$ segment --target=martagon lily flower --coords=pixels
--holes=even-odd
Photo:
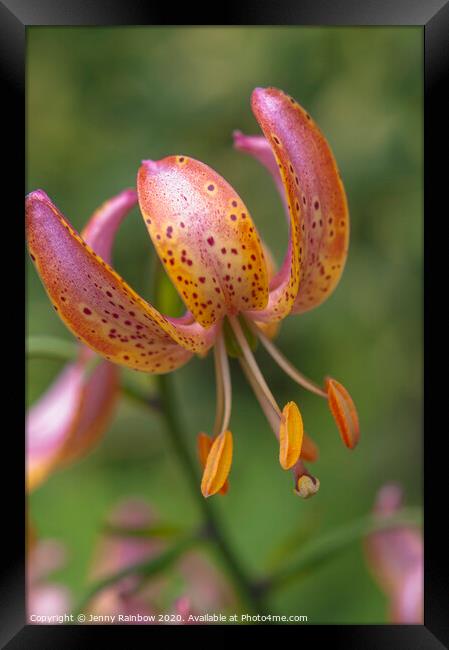
[[[149,234],[166,271],[188,310],[181,319],[164,315],[138,295],[73,228],[44,192],[37,190],[26,197],[27,233],[30,253],[55,309],[69,329],[86,345],[109,361],[148,373],[168,373],[184,365],[195,353],[203,357],[213,346],[217,385],[217,406],[212,438],[203,433],[199,437],[200,459],[204,467],[201,489],[204,496],[227,491],[227,480],[232,461],[233,439],[229,426],[231,414],[231,383],[228,352],[233,349],[279,443],[279,460],[282,468],[293,472],[296,493],[305,498],[317,492],[320,483],[303,465],[318,458],[317,445],[305,434],[300,408],[290,400],[281,410],[265,380],[252,352],[257,339],[293,381],[327,400],[345,445],[353,449],[359,440],[359,420],[351,396],[339,382],[328,377],[322,387],[304,376],[284,356],[271,341],[279,322],[291,314],[301,314],[321,304],[336,288],[348,253],[349,217],[344,187],[330,147],[312,118],[295,100],[276,88],[256,88],[252,95],[252,109],[265,137],[235,134],[235,147],[251,154],[268,168],[281,192],[289,224],[289,246],[280,270],[276,272],[269,254],[241,197],[219,174],[206,165],[185,155],[170,156],[158,161],[144,160],[137,176],[138,203]]]

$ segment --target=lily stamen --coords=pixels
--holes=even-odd
[[[251,330],[258,338],[267,351],[273,359],[279,366],[289,376],[298,384],[308,390],[326,399],[328,398],[327,393],[317,384],[298,371],[293,365],[261,330],[248,319],[248,326]]]
[[[215,372],[217,380],[217,410],[214,428],[214,435],[218,435],[228,428],[231,416],[232,398],[232,389],[229,362],[223,335],[221,331],[217,337],[214,349]]]
[[[293,365],[272,342],[254,323],[248,320],[248,327],[252,333],[256,336],[279,367],[298,384],[304,388],[327,400],[332,414],[339,430],[342,440],[347,447],[352,449],[357,445],[360,434],[358,418],[356,409],[352,399],[347,390],[338,382],[331,378],[326,378],[325,383],[326,391],[296,369]]]
[[[239,359],[243,369],[270,424],[280,445],[280,463],[283,469],[290,469],[296,463],[300,456],[303,437],[303,428],[301,414],[296,404],[289,402],[281,411],[260,370],[250,348],[240,324],[237,318],[229,316],[228,318],[243,355]]]
[[[227,478],[231,468],[232,458],[232,433],[228,430],[231,413],[232,391],[229,365],[222,333],[219,333],[214,349],[215,371],[216,378],[217,394],[216,416],[213,430],[214,434],[212,438],[201,432],[198,437],[198,447],[200,462],[204,469],[201,486],[203,495],[207,497],[218,492],[225,495],[228,490],[228,483]]]

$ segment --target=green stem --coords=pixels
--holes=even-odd
[[[54,337],[46,336],[31,336],[27,339],[26,352],[28,358],[52,359],[66,361],[73,361],[79,356],[79,346],[75,343]]]
[[[328,532],[320,537],[311,541],[304,545],[301,551],[291,563],[275,572],[261,583],[262,590],[270,590],[283,587],[293,581],[304,576],[311,570],[322,565],[326,561],[343,550],[351,544],[362,539],[371,533],[401,526],[419,526],[423,515],[419,509],[405,508],[396,514],[383,518],[376,518],[371,515],[363,517],[355,521]]]
[[[153,577],[162,572],[173,564],[175,560],[199,540],[198,535],[193,535],[183,539],[158,555],[156,557],[132,564],[117,572],[99,580],[92,585],[79,604],[75,613],[77,614],[83,611],[89,603],[97,594],[128,576],[135,575],[146,578]]]
[[[252,582],[242,566],[222,530],[212,501],[203,497],[200,490],[200,478],[182,433],[176,413],[174,396],[172,391],[171,378],[167,375],[157,375],[163,417],[166,422],[168,434],[175,451],[188,479],[192,495],[195,499],[199,508],[203,515],[208,537],[213,540],[218,551],[245,605],[254,613],[264,613],[265,609],[262,592]]]

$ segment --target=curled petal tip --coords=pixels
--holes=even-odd
[[[47,194],[42,190],[41,189],[37,189],[37,190],[32,191],[26,195],[26,202],[36,199],[41,201],[45,200],[49,200],[49,198]]]
[[[143,166],[148,170],[152,172],[156,172],[158,169],[158,164],[157,162],[150,159],[146,159],[148,160],[142,160],[142,166]]]
[[[303,424],[301,414],[297,406],[294,402],[287,403],[282,412],[279,436],[280,443],[279,460],[283,469],[289,469],[295,465],[298,460],[301,453],[303,438]]]
[[[305,474],[300,476],[297,482],[295,493],[302,498],[305,499],[309,498],[318,492],[320,487],[320,482],[318,478]]]
[[[360,430],[357,412],[353,401],[347,390],[338,382],[331,378],[327,378],[325,382],[325,386],[328,396],[329,407],[337,425],[341,437],[345,445],[350,449],[354,449],[359,441],[360,435]]]

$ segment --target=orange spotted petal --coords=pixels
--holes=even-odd
[[[301,414],[297,406],[294,402],[288,402],[285,406],[282,412],[280,424],[279,440],[280,444],[279,460],[283,469],[289,469],[294,466],[300,457],[303,438],[303,423]]]
[[[203,469],[206,467],[207,461],[214,439],[203,432],[199,432],[197,441],[198,447],[198,452],[200,463]],[[228,493],[229,487],[229,483],[227,479],[221,488],[218,493],[224,495]]]
[[[213,442],[209,451],[201,483],[201,490],[204,497],[208,497],[219,492],[224,485],[229,474],[232,462],[233,442],[232,433],[228,430],[218,435]]]
[[[189,318],[173,319],[166,317],[145,301],[79,236],[45,193],[39,190],[28,195],[26,199],[26,227],[30,253],[46,290],[55,309],[68,328],[85,344],[110,361],[139,370],[156,373],[168,372],[186,363],[194,352],[206,351],[212,344],[216,333],[212,330],[206,331],[197,323],[189,322]]]
[[[281,322],[277,320],[265,321],[258,321],[256,317],[252,318],[256,325],[269,339],[273,339],[278,335]],[[276,263],[270,249],[262,239],[262,246],[266,263],[268,280],[270,284],[272,279],[276,274],[277,268]]]
[[[205,327],[211,326],[228,313],[233,314],[247,309],[260,310],[266,306],[268,298],[268,285],[266,265],[259,237],[247,208],[232,187],[218,174],[205,164],[185,156],[171,156],[157,162],[144,161],[138,172],[138,193],[141,210],[149,233],[168,274],[176,287],[180,296],[197,321]]]
[[[331,378],[327,378],[325,384],[328,395],[328,401],[330,409],[339,429],[340,435],[344,443],[348,448],[353,449],[358,443],[360,436],[359,420],[355,406],[351,397],[346,389],[338,382]]]
[[[267,320],[284,318],[290,311],[297,313],[309,310],[323,302],[331,293],[339,281],[347,255],[349,236],[349,217],[345,193],[335,160],[326,139],[311,118],[291,97],[274,88],[256,88],[252,96],[252,108],[270,146],[279,169],[279,177],[274,173],[273,162],[261,141],[252,142],[248,137],[238,148],[246,150],[260,160],[272,173],[278,186],[280,178],[284,190],[290,222],[290,238],[288,250],[281,269],[270,285],[270,296],[267,308],[256,317]]]

